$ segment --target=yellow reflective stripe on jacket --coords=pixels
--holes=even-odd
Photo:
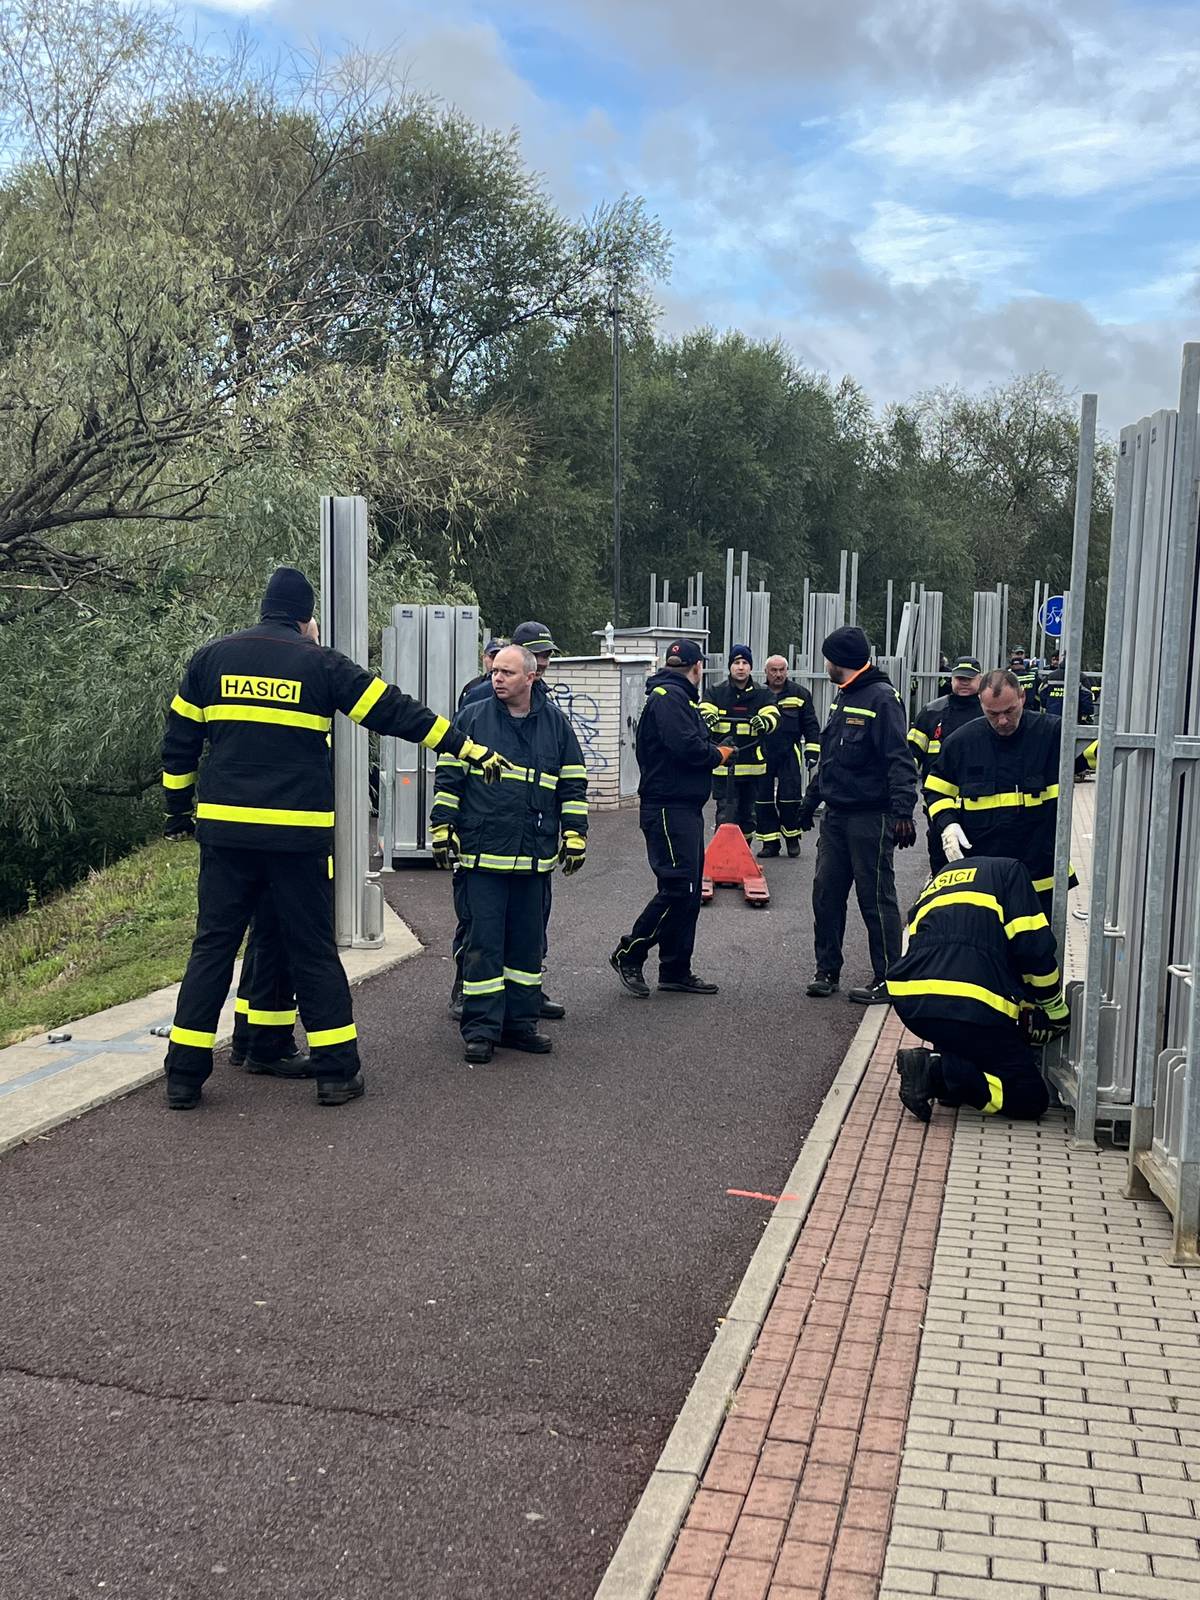
[[[459,796],[447,791],[436,791],[433,797],[433,803],[435,806],[440,804],[452,809],[457,809],[460,804]]]
[[[956,799],[945,798],[935,802],[928,807],[930,819],[944,811],[957,809],[958,803]]]
[[[197,781],[197,771],[181,774],[174,774],[164,771],[162,775],[162,782],[164,787],[171,790],[181,790],[190,787]]]
[[[295,1008],[280,1010],[261,1010],[248,1007],[246,1013],[249,1024],[256,1026],[289,1026],[294,1025],[297,1019],[297,1012]]]
[[[941,746],[941,741],[935,738],[931,738],[928,747],[928,754],[932,756],[940,752]]]
[[[460,759],[443,753],[439,753],[435,765],[435,770],[444,767],[451,769],[464,769],[466,764]]]
[[[420,741],[421,745],[429,749],[436,749],[450,728],[450,722],[445,717],[437,716],[430,730]]]
[[[1048,922],[1044,914],[1040,911],[1034,915],[1019,917],[1005,923],[1005,933],[1010,940],[1022,933],[1038,931],[1049,926]]]
[[[331,727],[331,718],[323,716],[250,704],[214,704],[205,708],[204,717],[207,722],[241,722],[296,727],[326,733]]]
[[[323,1030],[307,1031],[307,1040],[310,1047],[316,1048],[348,1042],[357,1039],[356,1025],[351,1024]]]
[[[985,1072],[984,1077],[989,1089],[989,1101],[982,1109],[983,1115],[994,1115],[1002,1109],[1003,1103],[1003,1085],[1002,1080],[991,1074]]]
[[[1038,893],[1052,892],[1054,885],[1054,875],[1033,880],[1033,889]],[[1072,863],[1068,861],[1068,885],[1070,885],[1070,879],[1076,874]]]
[[[197,819],[204,820],[283,826],[330,828],[334,826],[334,813],[303,810],[296,810],[215,804],[201,801],[197,807]]]
[[[1059,792],[1057,783],[1048,786],[1036,795],[1020,791],[1010,791],[993,795],[976,797],[962,796],[961,803],[964,809],[973,810],[1030,807],[1039,806],[1051,800],[1056,800]]]
[[[562,767],[558,777],[562,779],[587,779],[587,770],[585,766],[578,764],[569,764]]]
[[[204,710],[185,700],[180,695],[176,694],[170,704],[170,709],[180,715],[190,720],[201,723],[205,720]]]
[[[916,746],[923,752],[927,752],[929,748],[929,739],[922,731],[914,727],[909,730],[907,736],[908,741]]]
[[[1020,1008],[1016,1003],[979,985],[951,980],[926,979],[920,980],[887,980],[888,993],[897,996],[941,996],[974,1000],[1017,1020]]]
[[[794,696],[789,696],[777,702],[780,709],[802,709],[805,702],[802,697]]]
[[[956,798],[959,794],[959,787],[935,774],[930,774],[925,779],[924,787],[930,789],[939,794]]]
[[[381,678],[375,677],[346,715],[355,723],[361,723],[363,719],[386,691],[387,683]]]
[[[589,816],[589,806],[587,801],[563,801],[560,808],[562,816]]]
[[[835,707],[845,715],[853,715],[864,716],[870,718],[875,718],[876,712],[868,708],[850,705]]]
[[[530,987],[538,987],[541,983],[541,971],[531,972],[505,967],[503,971],[504,980],[513,984]]]
[[[1094,741],[1083,750],[1083,758],[1089,770],[1096,771],[1098,760],[1098,741]]]
[[[1060,985],[1061,979],[1060,970],[1056,967],[1050,974],[1023,973],[1022,978],[1025,983],[1034,988],[1052,988],[1057,989]]]
[[[937,894],[925,902],[916,913],[907,929],[910,935],[916,932],[918,925],[928,913],[941,907],[958,904],[971,905],[994,911],[1003,924],[1003,909],[998,899],[990,894],[966,890],[949,890]]]
[[[201,1049],[212,1049],[215,1045],[216,1037],[215,1033],[197,1031],[176,1026],[172,1026],[169,1036],[169,1042]]]

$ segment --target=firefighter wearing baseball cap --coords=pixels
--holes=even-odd
[[[748,840],[754,837],[757,825],[756,808],[761,796],[768,765],[760,739],[778,726],[780,712],[771,691],[753,681],[753,658],[749,645],[735,644],[729,652],[729,677],[708,691],[698,708],[716,744],[734,747],[731,759],[713,769],[711,790],[716,801],[716,825],[732,822],[736,823]]]
[[[701,899],[704,847],[703,809],[710,792],[712,767],[725,764],[734,753],[730,745],[715,746],[699,710],[699,686],[703,672],[703,655],[698,645],[684,638],[669,645],[664,668],[647,679],[645,705],[637,727],[636,750],[639,767],[640,823],[658,890],[609,959],[626,991],[642,999],[650,994],[642,969],[651,948],[658,945],[659,989],[696,994],[715,994],[718,987],[697,977],[690,969]]]
[[[166,1058],[167,1102],[172,1109],[193,1109],[212,1070],[215,1034],[240,942],[263,897],[268,897],[287,942],[287,958],[309,1044],[319,1103],[338,1106],[364,1093],[350,993],[335,944],[328,870],[333,841],[333,777],[325,743],[337,711],[369,729],[450,753],[493,782],[508,765],[502,757],[338,652],[316,643],[312,586],[295,568],[279,568],[266,586],[259,625],[206,644],[191,658],[169,710],[162,748],[168,838],[197,837],[200,845],[197,932],[176,1005]]]
[[[979,856],[950,865],[926,886],[909,915],[907,952],[889,969],[886,990],[904,1025],[933,1048],[900,1049],[897,1059],[901,1101],[918,1119],[928,1122],[933,1098],[948,1106],[970,1105],[986,1114],[1035,1119],[1047,1109],[1048,1095],[1033,1047],[1065,1032],[1069,1025],[1054,937],[1024,865],[1011,858]]]
[[[982,716],[979,695],[982,671],[979,659],[969,656],[957,657],[950,671],[950,691],[924,706],[915,719],[908,735],[922,784],[941,748],[942,742],[960,727]],[[926,805],[928,851],[932,873],[936,875],[946,863],[939,830],[928,822],[928,809]]]

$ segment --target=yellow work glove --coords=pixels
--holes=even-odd
[[[459,752],[459,757],[480,775],[486,783],[498,782],[504,771],[514,770],[514,764],[498,752],[492,750],[485,745],[468,739]]]
[[[434,827],[431,834],[431,843],[434,861],[438,868],[449,868],[455,865],[459,857],[460,845],[457,833],[446,823]]]
[[[566,831],[563,835],[559,853],[559,858],[564,875],[570,875],[579,870],[584,864],[587,846],[585,837],[574,831]]]

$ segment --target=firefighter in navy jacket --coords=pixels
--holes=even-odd
[[[768,658],[765,667],[767,688],[774,697],[779,713],[778,726],[766,733],[762,742],[767,764],[756,812],[761,858],[778,857],[783,843],[789,857],[799,856],[801,835],[799,814],[803,793],[803,774],[816,766],[820,753],[820,726],[808,694],[789,676],[786,658],[777,655]]]
[[[496,1045],[547,1054],[552,1042],[535,1028],[541,1009],[541,969],[544,946],[543,880],[560,863],[568,876],[584,864],[588,822],[587,777],[579,744],[568,719],[545,694],[535,694],[536,663],[527,649],[513,644],[499,651],[493,665],[493,695],[463,705],[454,727],[471,744],[484,742],[509,760],[497,789],[485,792],[470,763],[449,752],[438,757],[436,794],[431,812],[433,849],[439,865],[454,866],[460,880],[466,914],[464,921],[462,1034],[469,1063],[489,1062]]]
[[[641,999],[650,993],[642,969],[651,948],[659,946],[659,989],[705,994],[717,993],[717,986],[700,980],[690,969],[700,905],[704,850],[703,808],[709,796],[714,765],[722,765],[735,754],[730,746],[713,743],[699,708],[699,685],[703,670],[703,654],[693,640],[677,640],[668,647],[665,667],[646,681],[646,703],[638,723],[636,749],[639,768],[640,827],[645,838],[649,864],[656,877],[657,891],[609,959],[626,990]]]
[[[179,995],[166,1058],[168,1105],[183,1110],[199,1104],[201,1085],[211,1072],[216,1029],[240,942],[262,896],[268,894],[287,941],[287,954],[322,1104],[340,1105],[364,1092],[349,990],[335,946],[328,869],[333,838],[333,781],[326,740],[337,711],[371,729],[453,753],[493,779],[505,765],[501,757],[451,728],[449,722],[343,656],[316,643],[311,585],[295,568],[279,568],[266,588],[260,625],[206,644],[192,657],[168,713],[162,749],[168,837],[196,835],[201,847],[197,933]]]
[[[890,969],[886,986],[893,1005],[905,1025],[934,1048],[900,1050],[897,1061],[902,1103],[920,1119],[928,1122],[932,1097],[949,1106],[970,1105],[989,1115],[1001,1112],[1015,1118],[1037,1118],[1045,1111],[1049,1099],[1031,1042],[1044,1043],[1069,1025],[1054,937],[1023,864],[1011,858],[975,856],[950,865],[926,886],[909,916],[907,951]]]
[[[753,658],[748,645],[733,645],[729,655],[729,677],[706,693],[698,707],[714,741],[735,750],[730,763],[717,766],[712,777],[712,793],[716,801],[717,826],[734,821],[748,839],[753,839],[757,824],[756,807],[761,796],[767,767],[761,740],[778,726],[780,712],[770,691],[752,680]]]

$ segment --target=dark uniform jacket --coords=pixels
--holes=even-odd
[[[819,801],[839,811],[882,811],[897,819],[911,819],[917,799],[917,776],[907,742],[904,711],[888,676],[873,666],[839,689],[822,734],[820,762],[805,794],[804,813],[810,821]]]
[[[925,887],[908,917],[908,944],[904,955],[888,969],[887,989],[905,1023],[919,1033],[921,1020],[953,1021],[991,1027],[1018,1020],[1021,1010],[1040,1005],[1055,1017],[1065,1012],[1055,941],[1028,874],[1018,860],[974,854],[944,869]]]
[[[1066,668],[1064,664],[1056,669],[1046,678],[1042,680],[1038,691],[1041,710],[1056,717],[1062,718],[1065,693]],[[1077,696],[1077,721],[1090,721],[1094,714],[1095,702],[1090,689],[1081,681]]]
[[[908,739],[922,780],[927,773],[941,748],[942,741],[961,726],[982,716],[982,710],[978,695],[961,696],[948,693],[928,703],[918,714],[908,734]]]
[[[759,739],[778,723],[779,711],[771,692],[751,678],[740,688],[729,678],[712,688],[699,703],[700,712],[716,742],[736,746],[738,750],[733,762],[734,779],[764,776],[766,772],[766,758]],[[768,727],[757,735],[751,731],[751,720],[757,716],[762,718]],[[727,767],[719,765],[713,770],[716,776],[726,776]]]
[[[636,754],[640,772],[639,795],[644,803],[660,806],[677,805],[702,806],[711,797],[711,771],[721,762],[720,752],[713,743],[699,709],[699,690],[680,672],[664,668],[647,679],[645,704],[636,731]]]
[[[588,824],[587,775],[578,741],[567,717],[544,695],[532,694],[529,715],[515,718],[494,694],[463,706],[453,726],[460,737],[486,744],[512,761],[516,770],[502,773],[499,784],[487,785],[452,753],[439,755],[436,770],[437,787],[431,812],[432,825],[448,824],[458,834],[462,866],[497,872],[552,872],[557,862],[561,834],[570,830],[586,837]]]
[[[766,759],[772,768],[777,768],[790,758],[812,765],[820,755],[820,728],[810,697],[789,677],[779,691],[774,691],[775,702],[779,709],[779,722],[776,728],[766,734],[763,743]]]
[[[930,822],[941,830],[954,821],[962,827],[975,853],[1016,858],[1027,868],[1039,893],[1053,889],[1061,720],[1026,710],[1016,731],[1006,738],[995,733],[985,719],[970,722],[942,742],[941,750],[925,779],[925,795]],[[1075,770],[1096,767],[1095,743],[1078,757]]]
[[[196,834],[202,844],[328,854],[332,848],[335,797],[327,742],[336,711],[377,732],[422,743],[430,749],[459,751],[465,742],[447,720],[335,651],[303,638],[294,623],[271,621],[206,644],[192,657],[168,713],[162,751],[168,830],[173,817],[184,827],[195,806]],[[200,766],[206,740],[209,752]]]
[[[1037,708],[1039,697],[1039,688],[1041,680],[1038,669],[1031,664],[1019,670],[1010,668],[1020,685],[1026,696],[1026,708],[1031,711]]]

